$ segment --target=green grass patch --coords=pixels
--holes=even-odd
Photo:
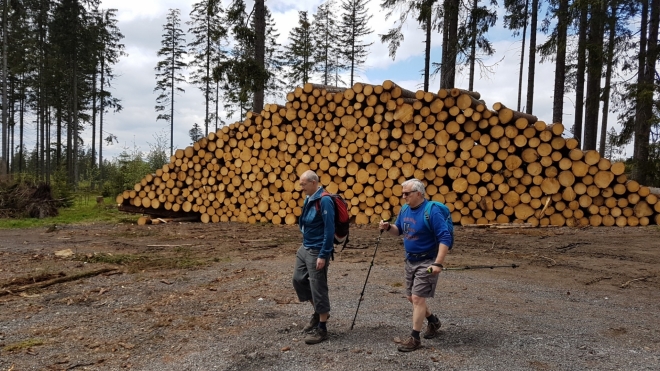
[[[36,346],[44,345],[44,341],[40,339],[27,339],[20,342],[15,343],[7,345],[3,348],[3,351],[10,352],[26,349]]]
[[[76,195],[72,207],[58,209],[59,215],[55,217],[40,219],[34,218],[12,219],[0,219],[0,229],[21,228],[47,227],[55,225],[102,222],[109,223],[136,223],[139,216],[118,211],[116,206],[114,197],[106,197],[102,205],[97,204],[95,196],[87,195]]]

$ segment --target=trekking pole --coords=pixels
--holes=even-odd
[[[451,267],[443,268],[443,271],[450,270],[461,270],[480,269],[484,269],[505,268],[516,268],[520,265],[514,264],[510,264],[512,265],[497,265],[499,266],[494,265],[488,266],[490,265],[479,265],[469,266],[455,267]],[[429,273],[433,272],[431,268],[430,267],[427,271]]]
[[[356,320],[359,309],[365,290],[369,276],[372,267],[375,259],[376,254],[382,234],[384,230],[381,229],[378,237],[377,242],[372,259],[365,281],[358,303],[356,311],[350,330],[352,330],[355,324],[355,320]]]

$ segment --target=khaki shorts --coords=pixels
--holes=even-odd
[[[413,262],[406,260],[405,266],[406,296],[410,296],[413,295],[426,298],[430,298],[434,297],[439,275],[432,275],[426,271],[428,268],[434,261],[433,259],[428,259],[426,260]]]

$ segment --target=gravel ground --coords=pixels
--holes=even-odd
[[[299,233],[293,228],[255,227],[238,231],[245,241],[226,231],[187,225],[155,229],[153,234],[123,226],[94,226],[72,230],[62,242],[40,230],[30,235],[19,231],[1,232],[4,238],[0,248],[0,291],[7,291],[12,280],[33,276],[35,271],[81,271],[107,266],[120,268],[120,274],[105,274],[12,295],[0,296],[0,370],[322,370],[660,370],[660,286],[658,282],[660,229],[631,229],[645,240],[616,255],[611,252],[626,229],[602,229],[504,233],[480,230],[457,230],[457,247],[447,259],[449,265],[519,263],[519,268],[444,271],[431,307],[443,323],[440,337],[423,341],[424,348],[411,353],[398,353],[393,338],[410,332],[412,305],[404,298],[400,242],[393,238],[382,239],[353,330],[350,329],[375,245],[374,231],[357,229],[352,248],[338,255],[330,267],[331,310],[328,341],[317,345],[305,345],[301,331],[311,315],[311,305],[297,302],[290,282]],[[192,267],[155,267],[147,265],[109,265],[83,258],[93,253],[138,254],[147,244],[186,247],[183,252],[173,247],[151,248],[151,255],[203,260]],[[53,252],[72,245],[78,254],[74,258],[54,259]],[[586,248],[563,251],[563,247],[578,240]],[[270,237],[275,243],[262,246]]]

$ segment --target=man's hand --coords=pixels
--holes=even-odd
[[[389,230],[390,226],[390,223],[386,221],[382,220],[379,223],[379,228],[381,231],[388,230]]]
[[[442,270],[442,268],[438,266],[432,265],[427,268],[427,273],[429,273],[433,275],[435,275],[439,274]]]
[[[316,268],[317,270],[321,270],[325,267],[326,263],[326,259],[318,258],[317,257]]]

